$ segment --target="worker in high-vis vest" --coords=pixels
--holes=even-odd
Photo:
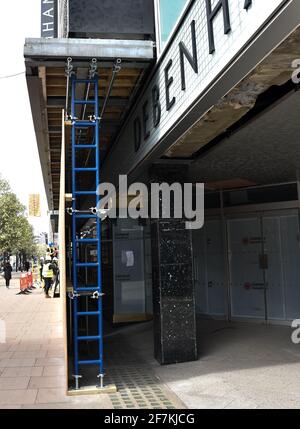
[[[53,268],[54,268],[50,258],[48,256],[45,260],[43,267],[42,275],[44,280],[45,286],[44,290],[45,292],[45,296],[46,298],[50,298],[49,293],[49,291],[52,285],[53,275],[54,275]]]

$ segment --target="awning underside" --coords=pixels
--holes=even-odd
[[[25,60],[27,79],[33,117],[44,178],[50,209],[57,210],[59,202],[60,166],[62,130],[62,110],[70,107],[70,101],[67,102],[68,82],[66,73],[67,59],[72,57],[73,70],[78,78],[87,79],[90,63],[93,58],[97,59],[99,79],[100,111],[107,100],[101,123],[101,156],[104,160],[129,112],[131,107],[152,63],[154,58],[153,43],[146,41],[123,41],[64,39],[27,39],[25,46]],[[92,99],[94,95],[94,90],[84,83],[78,85],[77,99]],[[77,117],[84,119],[93,114],[92,106],[78,106],[76,113]],[[121,60],[120,69],[112,83],[113,70],[117,59]],[[86,143],[90,143],[90,137],[88,133],[81,136]],[[66,147],[70,146],[66,140]]]

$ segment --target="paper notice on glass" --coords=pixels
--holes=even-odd
[[[121,256],[122,262],[123,264],[127,266],[125,267],[133,267],[134,265],[134,253],[135,252],[126,250],[127,251],[122,251],[122,258]]]

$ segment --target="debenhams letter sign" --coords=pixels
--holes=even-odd
[[[219,73],[226,68],[233,58],[272,14],[282,2],[282,0],[195,0],[190,8],[166,53],[158,66],[154,75],[124,128],[112,156],[117,157],[121,169],[126,172],[128,165],[132,166],[140,161],[166,134],[182,117],[189,108],[210,86]]]
[[[44,38],[53,38],[57,37],[57,0],[41,0],[41,37]]]

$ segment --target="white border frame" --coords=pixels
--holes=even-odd
[[[156,45],[157,47],[157,60],[158,60],[169,44],[170,41],[173,35],[176,31],[178,26],[179,26],[181,20],[186,12],[187,9],[194,0],[186,0],[186,4],[178,18],[170,34],[169,35],[164,47],[162,47],[161,34],[161,29],[160,8],[160,0],[154,0],[155,20]]]

